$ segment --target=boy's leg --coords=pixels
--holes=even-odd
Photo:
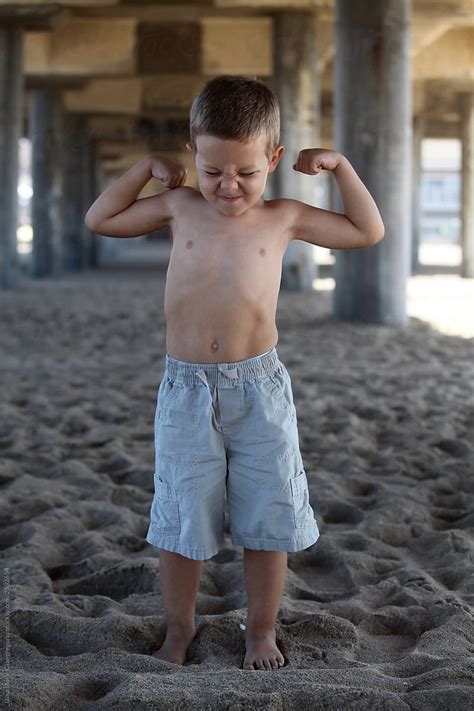
[[[160,570],[160,588],[165,609],[166,629],[166,639],[162,646],[153,656],[179,664],[183,664],[186,656],[186,652],[196,633],[195,622],[195,605],[202,569],[203,560],[194,560],[173,552],[159,548]]]
[[[255,665],[259,669],[268,669],[277,668],[284,664],[284,658],[276,644],[276,635],[275,624],[279,609],[287,572],[287,552],[251,550],[244,547],[244,568],[248,602],[247,624],[245,633],[246,641],[246,654],[243,665],[243,669],[253,669]]]

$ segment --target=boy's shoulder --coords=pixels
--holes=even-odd
[[[270,218],[281,227],[283,232],[288,235],[289,242],[292,239],[291,232],[295,219],[296,210],[298,206],[302,205],[301,201],[288,198],[277,198],[264,201],[265,211],[266,218]],[[190,186],[182,186],[166,191],[166,199],[173,217],[184,214],[187,208],[191,207],[193,203],[195,207],[200,203],[206,202],[200,191]]]
[[[167,199],[175,203],[175,204],[179,204],[189,200],[194,199],[198,197],[202,197],[200,191],[190,186],[182,186],[167,190]]]
[[[195,196],[199,196],[201,195],[200,191],[190,186],[185,185],[171,190],[169,191],[171,192],[178,195]]]
[[[191,206],[192,202],[196,206],[196,201],[202,198],[200,191],[188,186],[182,186],[166,190],[159,194],[163,196],[174,221],[179,215],[183,215],[187,208]]]

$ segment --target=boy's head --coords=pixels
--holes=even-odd
[[[192,103],[190,114],[190,141],[186,147],[193,152],[199,187],[204,197],[225,215],[234,216],[241,214],[259,201],[264,191],[268,173],[273,172],[285,148],[278,145],[280,129],[280,117],[278,100],[274,93],[264,83],[253,76],[220,75],[208,81]],[[239,196],[234,202],[223,200],[224,196]]]

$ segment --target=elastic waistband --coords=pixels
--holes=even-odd
[[[249,381],[265,375],[270,375],[277,369],[280,363],[276,348],[275,346],[266,353],[244,360],[225,363],[193,363],[176,359],[166,353],[166,373],[171,379],[188,384],[194,384],[204,379],[210,384],[223,384],[230,382]]]

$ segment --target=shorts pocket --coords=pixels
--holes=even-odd
[[[152,510],[152,523],[164,532],[172,534],[180,534],[180,528],[179,505],[176,491],[173,485],[163,481],[155,474],[154,480],[155,492]]]
[[[282,368],[280,367],[269,377],[270,393],[271,397],[276,401],[279,406],[285,410],[291,410],[293,406],[291,391],[291,384],[289,380],[286,376]]]
[[[193,388],[182,383],[174,384],[166,381],[158,403],[154,423],[156,460],[155,471],[159,472],[158,458],[171,458],[178,464],[191,466],[196,456],[196,447],[198,435],[199,414],[196,403],[196,394]]]
[[[310,527],[314,525],[312,513],[313,512],[309,504],[309,495],[307,479],[305,470],[303,468],[298,475],[290,480],[292,497],[293,501],[294,519],[295,526],[298,528]]]
[[[180,384],[175,382],[168,377],[170,376],[165,376],[159,390],[160,390],[157,405],[157,413],[164,409],[169,409],[182,391],[183,386]]]

